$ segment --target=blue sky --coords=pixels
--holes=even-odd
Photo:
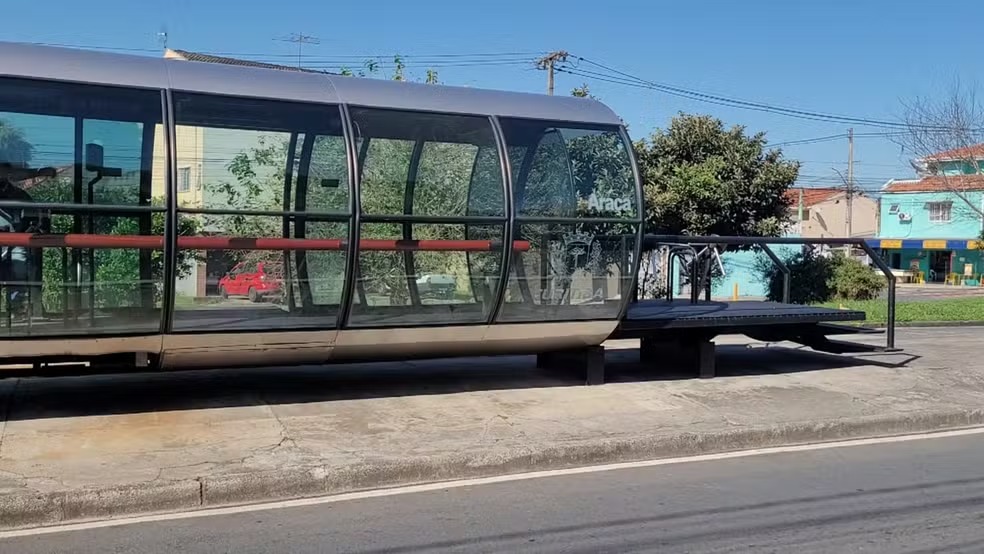
[[[142,49],[155,56],[158,32],[167,29],[170,47],[201,51],[238,53],[290,63],[297,46],[276,39],[298,32],[318,37],[321,44],[305,46],[306,62],[332,65],[373,55],[404,54],[412,75],[421,78],[429,65],[438,70],[442,83],[526,91],[544,91],[546,75],[524,62],[529,53],[562,49],[653,81],[750,100],[817,111],[881,119],[897,119],[903,112],[902,102],[917,95],[941,94],[957,76],[965,85],[977,82],[981,41],[973,26],[957,31],[964,17],[975,19],[979,6],[972,0],[871,0],[804,2],[769,0],[556,2],[508,0],[469,2],[458,0],[332,2],[305,0],[278,3],[255,0],[173,0],[166,2],[44,0],[42,10],[37,2],[7,2],[0,39]],[[843,133],[849,125],[809,121],[703,103],[588,78],[558,74],[558,94],[584,82],[628,122],[633,139],[648,134],[678,111],[709,113],[753,131],[766,131],[772,143]],[[875,188],[888,178],[912,175],[901,147],[879,136],[856,141],[856,175],[861,187]],[[804,161],[803,185],[840,184],[834,170],[846,168],[846,139],[784,148],[788,156]],[[522,53],[486,58],[445,58],[439,56],[467,53]],[[482,59],[508,62],[496,65],[447,65],[453,61]],[[881,130],[855,126],[856,133]]]

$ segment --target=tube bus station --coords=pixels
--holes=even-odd
[[[766,340],[793,340],[820,350],[848,352],[867,347],[830,341],[827,336],[861,331],[835,322],[864,319],[864,313],[766,302],[713,302],[694,293],[690,299],[637,299],[638,264],[644,251],[669,245],[687,250],[696,283],[711,261],[696,253],[701,246],[774,243],[777,239],[644,236],[642,187],[629,138],[619,116],[596,100],[429,85],[4,43],[0,45],[0,356],[6,363],[107,362],[130,364],[136,369],[278,364],[500,354],[539,354],[543,365],[572,360],[586,371],[589,383],[603,381],[603,342],[611,338],[642,338],[644,355],[658,360],[662,348],[682,349],[706,374],[713,373],[713,337],[735,332]],[[888,347],[895,347],[890,323]]]

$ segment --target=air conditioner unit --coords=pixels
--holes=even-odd
[[[911,221],[912,217],[910,213],[899,212],[898,216],[900,221],[905,222]]]

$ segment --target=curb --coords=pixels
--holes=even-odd
[[[522,452],[483,452],[435,457],[363,463],[340,467],[315,466],[303,468],[202,477],[198,479],[50,493],[0,494],[0,531],[111,519],[155,513],[176,512],[354,492],[372,489],[592,465],[689,456],[751,449],[930,432],[984,425],[984,409],[971,409],[800,423],[708,433],[687,433],[676,435],[610,439],[560,445]]]
[[[896,322],[896,327],[924,328],[945,327],[980,327],[984,326],[984,322],[980,321],[945,321],[935,322],[927,321],[925,322]]]

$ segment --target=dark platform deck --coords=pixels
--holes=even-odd
[[[695,304],[686,299],[670,300],[643,300],[631,305],[619,328],[618,335],[625,337],[637,336],[648,331],[667,329],[724,328],[781,325],[816,324],[828,322],[862,321],[866,318],[864,312],[761,301],[749,301],[699,302]]]

